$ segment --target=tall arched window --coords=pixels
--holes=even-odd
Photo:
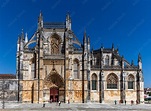
[[[92,74],[92,90],[97,90],[97,75],[96,74]]]
[[[110,56],[106,55],[105,60],[105,65],[108,66],[109,64],[109,57]]]
[[[134,89],[134,76],[133,75],[129,75],[128,78],[128,89]]]
[[[54,34],[53,34],[51,38],[51,54],[59,54],[60,53],[60,49],[61,47],[60,46],[61,40],[59,36],[60,35]]]
[[[79,79],[79,72],[80,74],[79,70],[80,70],[79,64],[79,60],[78,59],[74,59],[73,64],[74,77],[75,79]]]
[[[118,82],[118,78],[116,74],[112,73],[108,75],[107,80],[107,89],[117,89],[117,88],[118,84],[117,86]]]

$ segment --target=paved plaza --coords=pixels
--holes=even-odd
[[[1,109],[0,110],[5,111],[28,111],[30,110],[35,111],[39,110],[37,111],[43,111],[41,110],[48,111],[48,110],[55,111],[110,111],[108,110],[115,111],[151,111],[151,104],[141,104],[137,105],[135,104],[131,106],[130,104],[125,105],[123,104],[116,104],[118,105],[111,104],[107,104],[91,103],[71,103],[73,104],[61,103],[61,104],[59,107],[58,104],[54,103],[46,103],[44,108],[42,107],[43,105],[42,103],[38,104],[19,103],[5,103],[5,109],[2,109],[2,102],[0,105],[1,105]]]

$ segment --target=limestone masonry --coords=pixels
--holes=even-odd
[[[16,76],[19,83],[19,101],[32,103],[53,102],[59,101],[74,103],[72,102],[80,103],[89,102],[108,103],[121,100],[122,103],[125,100],[129,101],[133,100],[144,101],[144,84],[142,70],[142,63],[140,53],[138,56],[138,65],[134,65],[132,60],[130,64],[124,57],[120,55],[117,48],[114,48],[113,44],[111,48],[105,48],[101,45],[100,49],[95,50],[91,49],[90,45],[90,40],[85,31],[82,44],[78,39],[71,28],[71,17],[67,13],[65,22],[44,22],[42,14],[41,12],[38,19],[38,25],[37,29],[33,35],[28,41],[27,35],[22,32],[18,39],[17,46],[17,53],[16,57],[17,67],[17,72]]]

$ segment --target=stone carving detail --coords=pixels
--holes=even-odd
[[[44,79],[45,84],[44,82],[44,84],[45,86],[50,88],[53,87],[63,88],[64,84],[63,79],[57,72],[55,69],[56,68],[53,68],[49,75]]]
[[[134,76],[133,75],[129,75],[128,77],[128,81],[134,81]]]
[[[60,52],[60,45],[61,41],[59,36],[56,34],[54,34],[51,38],[51,53],[54,54],[59,54]]]
[[[108,74],[107,83],[112,84],[116,84],[118,81],[118,79],[116,75],[114,74],[110,74],[109,76]]]

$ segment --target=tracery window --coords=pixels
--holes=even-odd
[[[118,84],[117,86],[118,82],[118,78],[116,74],[112,73],[113,74],[109,74],[107,78],[107,89],[117,89],[117,88]]]
[[[55,34],[51,37],[51,54],[59,54],[60,52],[60,45],[61,41],[59,35]]]
[[[94,74],[92,76],[92,90],[97,90],[97,76],[98,75]]]
[[[77,59],[76,58],[73,62],[73,67],[74,77],[75,79],[79,79],[80,68],[79,65],[79,60]]]
[[[105,65],[107,65],[108,67],[109,63],[109,57],[110,56],[106,55],[105,60]]]
[[[128,89],[134,89],[134,76],[133,75],[129,75],[128,78]]]

